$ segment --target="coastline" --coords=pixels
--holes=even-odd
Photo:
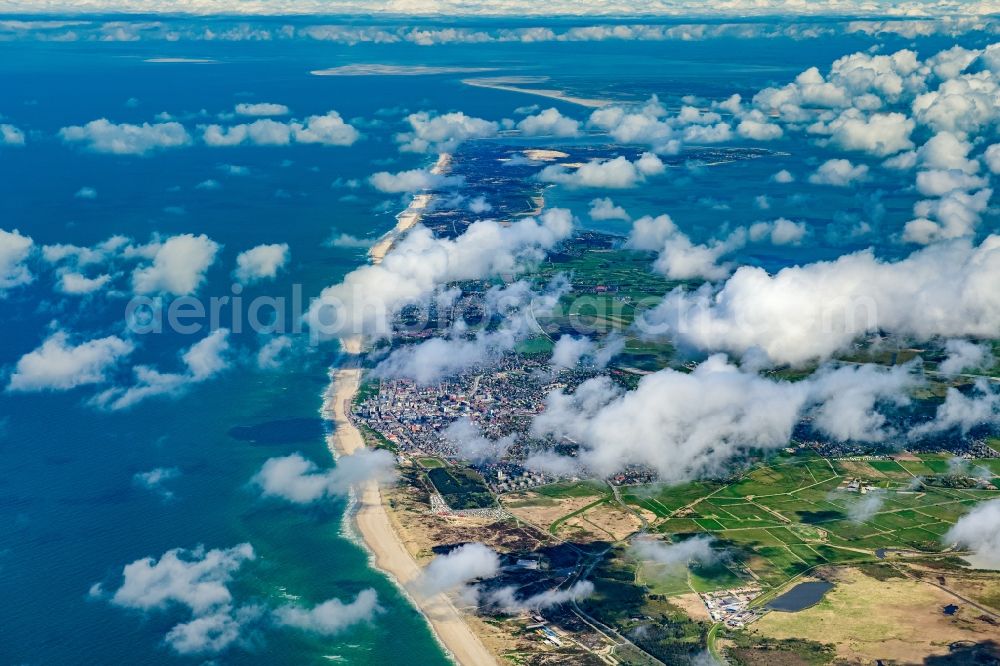
[[[402,590],[427,620],[435,636],[452,658],[461,665],[497,664],[496,660],[448,597],[443,592],[429,597],[420,594],[414,587],[422,568],[409,553],[393,527],[377,483],[369,481],[356,488],[353,506],[353,527],[370,554],[374,567],[388,575]],[[331,372],[331,383],[324,397],[323,414],[335,423],[335,430],[326,440],[333,456],[348,455],[366,446],[361,434],[348,417],[348,409],[359,389],[362,371],[358,366],[344,366]]]
[[[433,195],[429,193],[421,193],[415,195],[407,208],[396,216],[397,222],[395,227],[382,236],[369,250],[368,255],[372,264],[379,264],[397,241],[408,231],[420,222],[423,211],[430,205]],[[440,153],[434,166],[430,169],[430,173],[436,175],[443,175],[450,168],[452,156],[448,153]]]
[[[452,660],[464,666],[497,665],[497,660],[444,592],[428,597],[415,588],[423,568],[410,553],[394,526],[377,483],[370,480],[353,489],[353,498],[345,518],[345,523],[369,553],[372,566],[387,575],[427,621],[435,638]],[[324,395],[322,416],[334,423],[334,432],[327,437],[327,445],[334,458],[352,453],[366,446],[363,436],[349,417],[349,409],[360,387],[362,370],[358,362],[364,346],[360,335],[340,339],[342,351],[351,358],[339,367],[331,369],[330,382]],[[368,257],[372,264],[379,264],[402,236],[420,222],[423,212],[431,203],[433,195],[429,193],[415,194],[407,209],[397,215],[397,224],[369,249]],[[430,172],[436,175],[445,174],[451,166],[452,156],[448,153],[440,153]]]

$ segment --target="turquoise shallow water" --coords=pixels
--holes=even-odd
[[[225,246],[201,293],[231,295],[229,274],[237,252],[261,243],[289,242],[292,262],[276,282],[246,292],[288,296],[298,283],[307,299],[363,261],[363,250],[324,247],[332,229],[365,237],[383,233],[406,202],[398,198],[333,184],[381,170],[415,168],[428,158],[398,152],[392,138],[404,112],[430,108],[498,119],[540,99],[461,85],[459,76],[323,78],[308,76],[310,69],[365,62],[496,66],[509,72],[552,75],[556,84],[597,95],[640,100],[654,93],[670,104],[686,94],[720,97],[753,90],[872,43],[858,36],[821,42],[722,40],[703,43],[454,45],[428,48],[413,45],[349,46],[311,43],[0,43],[0,112],[6,120],[29,130],[29,146],[0,151],[0,228],[18,228],[37,242],[92,244],[118,233],[146,242],[152,234],[205,233]],[[319,663],[329,657],[356,664],[442,663],[446,660],[420,616],[368,562],[365,552],[342,534],[343,501],[308,510],[261,501],[247,484],[265,459],[298,451],[320,464],[333,464],[314,424],[335,346],[307,348],[279,371],[255,370],[250,360],[260,341],[247,332],[232,341],[244,363],[176,399],[151,400],[129,411],[107,414],[88,406],[89,391],[0,396],[0,651],[3,663],[173,663],[180,660],[163,645],[163,634],[185,616],[172,612],[138,615],[86,597],[92,583],[114,581],[125,563],[180,547],[226,548],[248,541],[258,554],[231,586],[240,601],[274,605],[292,596],[309,603],[350,598],[367,586],[377,589],[384,613],[333,638],[317,639],[289,630],[263,629],[219,660],[241,663]],[[69,149],[53,137],[60,127],[104,117],[120,122],[148,122],[165,110],[192,128],[244,100],[285,103],[300,117],[333,109],[358,123],[367,138],[350,148],[188,148],[144,158],[90,154]],[[756,219],[749,205],[757,183],[779,168],[806,169],[817,161],[803,146],[777,145],[790,156],[724,166],[734,188],[721,192],[711,170],[613,196],[635,214],[668,212],[696,238]],[[63,299],[52,293],[50,276],[42,273],[38,281],[3,300],[0,363],[5,368],[39,344],[53,325],[94,337],[120,330],[122,300]],[[802,203],[798,210],[819,231],[798,257],[822,256],[822,230],[837,209],[865,205],[832,192],[827,200]],[[145,338],[135,360],[171,369],[180,350],[198,339],[178,334]],[[179,468],[180,476],[167,482],[172,500],[134,486],[132,475],[158,467]],[[592,192],[550,192],[549,204],[570,206],[584,221]],[[210,57],[216,65],[148,64],[142,59],[163,56]],[[232,427],[266,425],[268,444],[231,437]],[[771,267],[787,264],[787,257],[760,254],[741,258]],[[910,203],[887,196],[887,217],[906,214]],[[730,209],[710,211],[705,197],[727,198]],[[219,167],[228,164],[246,166],[249,176],[229,176]],[[580,108],[542,100],[577,118],[586,116]],[[95,200],[73,198],[83,185],[99,191]],[[219,190],[194,189],[207,178],[219,181]],[[602,230],[624,232],[610,222]]]

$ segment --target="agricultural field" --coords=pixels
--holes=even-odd
[[[556,499],[592,496],[596,495],[605,496],[610,494],[609,488],[603,483],[592,481],[580,481],[578,482],[554,483],[534,488],[533,492],[539,495]]]
[[[701,533],[711,534],[729,550],[731,559],[710,572],[691,572],[684,580],[656,579],[654,587],[665,594],[730,587],[733,575],[753,580],[774,589],[820,566],[878,561],[880,549],[899,549],[932,553],[944,550],[943,537],[956,520],[978,502],[1000,497],[1000,490],[972,489],[917,484],[905,465],[921,466],[920,477],[947,474],[952,464],[945,456],[927,455],[912,461],[878,460],[828,460],[811,453],[779,456],[765,465],[759,465],[729,484],[699,482],[673,487],[634,487],[622,492],[623,501],[657,515],[650,529],[672,538]],[[866,493],[847,490],[847,483],[854,478],[864,482]],[[992,467],[997,461],[980,461]]]
[[[554,338],[563,333],[591,332],[600,335],[616,330],[626,335],[626,347],[616,360],[615,365],[653,371],[665,367],[672,358],[673,349],[669,344],[659,341],[646,341],[630,336],[628,330],[639,313],[656,305],[665,293],[681,283],[664,279],[649,270],[650,257],[641,252],[592,247],[583,252],[571,247],[568,253],[555,255],[541,267],[534,277],[540,283],[546,282],[559,273],[569,274],[575,295],[566,298],[548,315],[538,317],[539,322]],[[522,344],[524,350],[537,353],[548,351],[542,339],[534,339]]]

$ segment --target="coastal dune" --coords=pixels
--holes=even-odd
[[[422,569],[408,551],[393,528],[377,483],[370,481],[356,488],[356,508],[353,518],[358,534],[372,554],[374,565],[395,580],[406,592],[427,619],[435,635],[455,660],[464,666],[492,665],[498,662],[465,621],[450,599],[443,592],[429,597],[420,594],[415,586]],[[349,419],[348,412],[360,385],[361,369],[356,367],[343,367],[331,372],[331,383],[324,406],[324,415],[335,422],[335,432],[327,439],[333,455],[348,455],[365,446],[361,433]]]

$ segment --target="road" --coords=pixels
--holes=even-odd
[[[934,581],[925,579],[917,576],[903,567],[899,567],[894,563],[890,563],[895,570],[913,580],[931,585],[947,593],[966,604],[970,605],[988,616],[996,620],[1000,620],[1000,615],[995,610],[984,606],[960,594],[944,585],[938,583]]]
[[[719,630],[723,625],[720,623],[715,623],[709,631],[706,638],[707,648],[712,658],[716,660],[720,664],[728,664],[721,652],[720,652],[716,643],[717,634]]]
[[[572,611],[579,619],[616,646],[626,645],[647,657],[653,663],[666,666],[663,662],[647,652],[614,629],[602,623],[585,612],[578,604],[576,600],[571,600],[570,605]],[[584,561],[563,585],[568,588],[577,582],[587,579],[594,568],[612,548],[613,544],[606,549],[589,557],[577,548],[576,551],[586,558]],[[531,527],[549,538],[574,547],[573,544],[531,522],[515,516],[515,521]],[[603,661],[608,662],[606,656],[591,650],[577,641],[573,641],[599,658]],[[621,501],[619,495],[615,493],[616,500]],[[647,522],[639,516],[645,526]]]

